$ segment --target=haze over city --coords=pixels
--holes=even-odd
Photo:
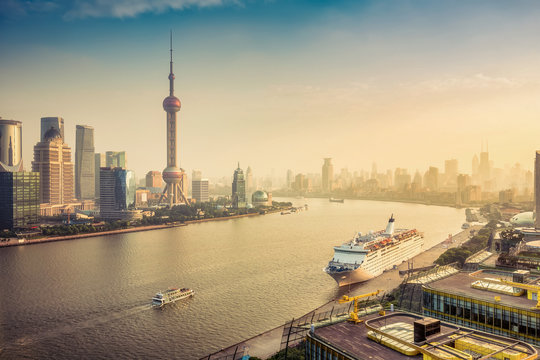
[[[336,168],[369,169],[375,161],[381,170],[399,167],[424,170],[431,165],[442,167],[444,159],[458,158],[460,172],[471,172],[471,157],[480,151],[481,144],[489,143],[490,157],[500,167],[518,162],[532,170],[534,152],[539,146],[536,135],[540,130],[540,46],[536,35],[540,33],[540,4],[532,1],[505,2],[353,1],[140,1],[136,2],[114,1],[48,1],[26,2],[11,0],[0,8],[0,47],[3,56],[0,71],[0,106],[2,118],[23,121],[24,166],[29,170],[33,145],[38,141],[41,116],[60,116],[65,119],[66,143],[75,147],[75,125],[83,124],[95,127],[95,151],[126,150],[129,167],[141,177],[149,170],[162,170],[165,166],[165,115],[161,103],[168,90],[169,33],[172,29],[177,95],[183,103],[179,116],[179,165],[188,171],[199,168],[207,176],[231,175],[238,160],[244,168],[251,164],[258,177],[273,171],[283,177],[288,167],[300,172],[319,172],[323,157],[332,156]]]

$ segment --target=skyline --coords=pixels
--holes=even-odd
[[[444,159],[458,159],[460,172],[470,173],[471,157],[479,152],[481,144],[489,140],[490,156],[499,168],[519,162],[525,170],[533,168],[540,114],[540,46],[533,35],[539,33],[540,4],[529,1],[508,3],[491,1],[430,3],[425,1],[379,2],[370,1],[300,2],[142,1],[135,6],[117,0],[97,8],[97,1],[25,3],[13,0],[0,10],[0,47],[4,56],[0,68],[0,117],[23,121],[23,158],[27,171],[32,160],[32,148],[39,140],[40,117],[61,116],[65,120],[66,144],[75,149],[75,125],[94,126],[96,152],[126,150],[129,166],[141,179],[148,171],[165,169],[165,119],[161,103],[167,91],[169,31],[174,33],[176,89],[183,106],[179,116],[179,165],[189,173],[198,168],[207,178],[231,175],[237,160],[260,174],[284,174],[288,168],[305,173],[320,172],[323,157],[333,157],[335,168],[370,169],[373,161],[382,169],[401,167],[423,170],[432,165],[443,169]]]

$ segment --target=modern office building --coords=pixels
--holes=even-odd
[[[60,133],[62,140],[65,140],[64,133],[64,119],[60,117],[42,117],[41,120],[41,132],[40,141],[44,141],[45,137],[45,134],[51,127],[55,129]]]
[[[192,179],[192,199],[194,199],[197,203],[204,202],[208,202],[209,200],[209,180],[200,178],[198,179]]]
[[[40,194],[39,190],[40,186],[39,173],[18,171],[20,172],[0,172],[0,230],[5,229],[23,228],[29,224],[38,223],[40,211]]]
[[[333,166],[331,162],[332,158],[324,158],[324,163],[322,167],[322,191],[325,192],[331,192],[333,188]]]
[[[101,153],[95,153],[94,156],[94,160],[95,188],[95,198],[99,200],[100,194],[100,168],[102,167],[106,167],[106,158],[105,154]]]
[[[540,151],[536,151],[535,163],[534,176],[534,187],[535,207],[535,211],[536,215],[535,220],[535,227],[536,229],[540,229],[540,216],[538,215],[540,211]]]
[[[438,191],[439,189],[439,171],[437,167],[430,166],[428,171],[425,173],[424,180],[424,186],[430,190],[431,191]]]
[[[117,167],[121,168],[126,169],[127,165],[126,155],[125,151],[118,151],[120,152],[112,151],[107,151],[106,154],[106,162],[105,166],[108,167]]]
[[[188,204],[187,197],[187,177],[182,169],[178,167],[177,156],[177,113],[181,107],[181,102],[174,94],[174,81],[175,77],[173,72],[172,45],[172,34],[171,32],[170,57],[170,72],[168,77],[169,81],[169,96],[164,99],[163,103],[163,107],[167,114],[167,166],[163,171],[162,175],[166,185],[160,200],[161,202],[165,197],[171,207],[176,204]]]
[[[163,185],[162,177],[160,172],[158,171],[150,171],[146,174],[145,179],[145,187],[150,188],[161,188]]]
[[[540,312],[536,309],[538,301],[538,290],[530,291],[524,291],[520,286],[528,286],[532,289],[540,289],[539,278],[532,276],[528,277],[528,272],[521,270],[513,273],[495,270],[488,270],[472,273],[461,272],[432,282],[423,286],[423,297],[422,302],[424,315],[471,328],[528,342],[537,346],[540,345]],[[503,284],[500,279],[512,282]]]
[[[3,119],[0,116],[0,172],[14,172],[23,170],[22,151],[22,124],[20,121]]]
[[[131,209],[135,203],[136,190],[135,177],[133,171],[120,168],[104,167],[100,169],[100,215],[103,220],[111,221],[118,220],[130,220],[140,218],[140,212]]]
[[[95,200],[95,164],[94,141],[94,131],[93,127],[82,125],[77,125],[76,130],[75,168],[75,190],[76,198],[80,200]]]
[[[232,186],[232,200],[233,208],[243,208],[247,206],[246,199],[246,186],[243,172],[238,163],[238,167],[234,172]]]
[[[44,135],[44,139],[35,145],[34,150],[34,160],[32,163],[32,171],[40,173],[40,202],[53,205],[69,203],[74,200],[74,177],[73,164],[71,161],[71,150],[69,146],[64,143],[61,133],[55,127],[51,127]]]

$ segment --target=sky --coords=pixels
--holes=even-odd
[[[320,173],[324,157],[332,157],[335,169],[370,170],[374,161],[380,171],[399,167],[423,171],[432,166],[444,167],[444,159],[459,159],[459,172],[470,172],[472,156],[488,144],[491,158],[499,168],[518,163],[532,170],[535,152],[540,145],[540,1],[474,0],[470,1],[378,0],[369,1],[217,0],[2,0],[0,6],[0,117],[23,121],[23,156],[26,169],[30,171],[33,147],[39,140],[40,117],[61,116],[65,121],[66,141],[75,152],[75,125],[81,124],[95,127],[95,152],[126,150],[128,166],[141,178],[148,171],[166,168],[166,116],[161,103],[168,94],[169,32],[173,33],[175,92],[182,102],[179,118],[179,165],[188,171],[199,168],[206,177],[230,176],[239,162],[244,169],[250,164],[256,177],[271,173],[283,176],[288,168],[297,173]]]

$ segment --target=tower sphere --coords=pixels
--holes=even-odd
[[[177,97],[173,96],[169,96],[164,99],[163,103],[163,107],[166,112],[177,112],[180,110],[181,106],[180,100]]]
[[[183,173],[181,169],[175,166],[170,166],[163,170],[162,175],[163,179],[167,184],[171,183],[175,184],[179,183],[182,179],[183,175]]]

